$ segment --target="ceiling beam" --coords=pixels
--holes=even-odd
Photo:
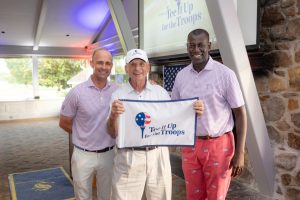
[[[108,11],[105,16],[98,28],[96,32],[91,39],[89,45],[90,45],[98,41],[99,38],[106,28],[110,21],[112,19],[109,11]]]
[[[0,58],[11,57],[18,57],[38,55],[39,56],[62,57],[90,57],[90,53],[87,49],[83,48],[78,48],[58,47],[41,47],[37,50],[34,51],[31,46],[20,46],[4,45],[0,45]]]
[[[127,53],[130,49],[137,48],[136,44],[134,40],[134,36],[133,36],[125,10],[121,0],[108,0],[108,3],[110,11],[116,30],[124,53]]]
[[[43,29],[45,22],[47,11],[47,0],[41,0],[41,6],[38,21],[37,19],[37,24],[35,34],[33,49],[35,51],[39,49],[39,45]]]

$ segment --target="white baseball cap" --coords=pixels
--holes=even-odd
[[[140,49],[133,49],[129,51],[128,50],[126,57],[126,62],[127,64],[133,60],[134,59],[141,59],[145,61],[146,62],[148,62],[148,58],[146,52]]]

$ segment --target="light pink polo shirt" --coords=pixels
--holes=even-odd
[[[73,118],[72,135],[72,141],[74,145],[90,150],[99,150],[108,147],[115,145],[115,140],[108,134],[106,122],[107,122],[107,117],[109,113],[111,97],[112,93],[119,87],[117,85],[109,82],[106,85],[103,89],[98,89],[94,84],[90,78],[85,82],[81,83],[71,90],[66,97],[62,105],[61,112],[62,115]]]
[[[244,105],[244,99],[235,73],[230,69],[224,65],[214,60],[210,57],[208,62],[204,69],[198,73],[198,72],[193,69],[192,64],[189,65],[180,71],[177,75],[172,92],[172,99],[178,99],[195,97],[199,97],[199,99],[204,101],[205,110],[202,116],[198,117],[197,131],[197,135],[209,135],[215,137],[220,136],[224,133],[232,130],[234,123],[231,108],[236,108]]]

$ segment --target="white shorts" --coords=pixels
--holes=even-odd
[[[97,200],[109,200],[111,195],[111,188],[112,172],[113,162],[115,151],[114,149],[101,153],[87,152],[74,147],[71,162],[73,181],[74,186],[75,196],[77,200],[92,200],[92,184],[94,175],[96,176],[97,184]]]
[[[171,168],[170,165],[169,152],[167,147],[160,147],[155,149],[147,151],[140,150],[122,149],[118,149],[115,157],[114,164],[112,186],[112,200],[141,200],[144,190],[147,198],[147,200],[171,200],[172,184]]]

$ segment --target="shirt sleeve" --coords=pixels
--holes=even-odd
[[[178,74],[175,79],[174,85],[173,86],[171,95],[171,99],[174,100],[180,99],[180,95],[178,87],[178,81],[179,83],[178,78],[179,80],[178,76]]]
[[[231,107],[232,108],[237,108],[242,106],[245,104],[244,101],[243,95],[237,78],[235,74],[231,69],[226,79],[227,84],[226,91],[226,97],[227,101]]]
[[[169,94],[164,88],[160,88],[162,89],[162,96],[164,100],[170,100],[171,99]]]
[[[74,117],[76,114],[77,110],[78,96],[75,89],[71,89],[70,91],[65,98],[65,99],[62,105],[61,110],[61,115],[63,115],[67,117]]]

